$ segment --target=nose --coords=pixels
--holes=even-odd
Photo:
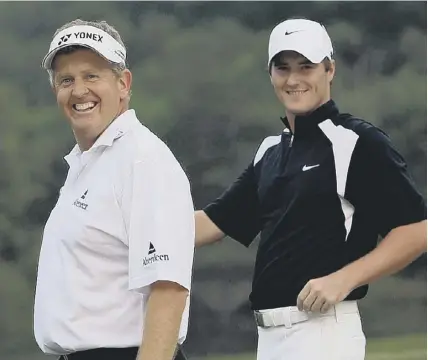
[[[291,70],[287,79],[287,85],[292,86],[298,86],[299,84],[299,77],[297,73],[298,72],[292,71]]]
[[[89,90],[86,85],[85,82],[79,79],[75,79],[73,88],[72,95],[78,98],[80,98],[87,94],[89,91]]]

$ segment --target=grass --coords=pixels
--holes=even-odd
[[[367,344],[366,360],[427,360],[427,334],[416,334],[405,336],[388,338],[372,339],[368,339]],[[250,354],[228,355],[216,355],[201,357],[190,356],[188,360],[256,360],[255,354],[248,353]],[[53,357],[45,356],[38,351],[36,354],[15,356],[8,356],[6,360],[56,360],[58,357]],[[0,355],[0,360],[4,359]]]
[[[385,338],[377,339],[368,339],[367,343],[366,360],[427,360],[427,334],[418,334],[416,335],[412,335],[400,337]],[[199,360],[255,360],[255,354],[239,354],[241,355],[209,356],[197,359]]]
[[[394,338],[376,339],[368,340],[366,360],[425,360],[427,355],[427,339],[426,334],[417,335]]]

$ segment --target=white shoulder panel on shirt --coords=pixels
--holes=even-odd
[[[256,154],[254,159],[253,166],[255,166],[262,158],[267,150],[271,147],[278,144],[281,140],[281,135],[277,135],[279,136],[270,136],[264,139],[259,148]]]

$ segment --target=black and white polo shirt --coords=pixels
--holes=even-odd
[[[281,135],[268,137],[261,143],[253,160],[236,181],[217,199],[203,210],[225,234],[248,247],[260,232],[260,242],[257,255],[250,299],[252,308],[256,310],[289,306],[294,306],[299,293],[309,279],[325,276],[368,253],[377,245],[378,236],[384,236],[394,228],[426,219],[426,205],[424,199],[416,189],[403,158],[393,146],[387,135],[374,125],[348,114],[341,114],[332,99],[308,116],[297,116],[295,123],[295,133],[291,132],[287,120],[283,119],[286,127]],[[355,289],[346,300],[356,300],[366,296],[368,285]]]

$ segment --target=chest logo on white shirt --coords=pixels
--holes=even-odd
[[[305,165],[303,166],[302,171],[307,171],[309,170],[317,167],[321,165],[319,164],[310,166]]]
[[[84,210],[86,210],[88,206],[89,205],[85,202],[84,201],[88,193],[88,190],[86,190],[79,199],[76,199],[73,204],[75,206]]]
[[[150,255],[156,252],[156,250],[153,244],[150,242],[148,254]]]
[[[164,255],[160,255],[156,254],[156,250],[153,244],[150,242],[148,253],[148,257],[147,255],[142,261],[142,265],[145,266],[146,266],[158,261],[169,261],[169,256],[165,254]]]

